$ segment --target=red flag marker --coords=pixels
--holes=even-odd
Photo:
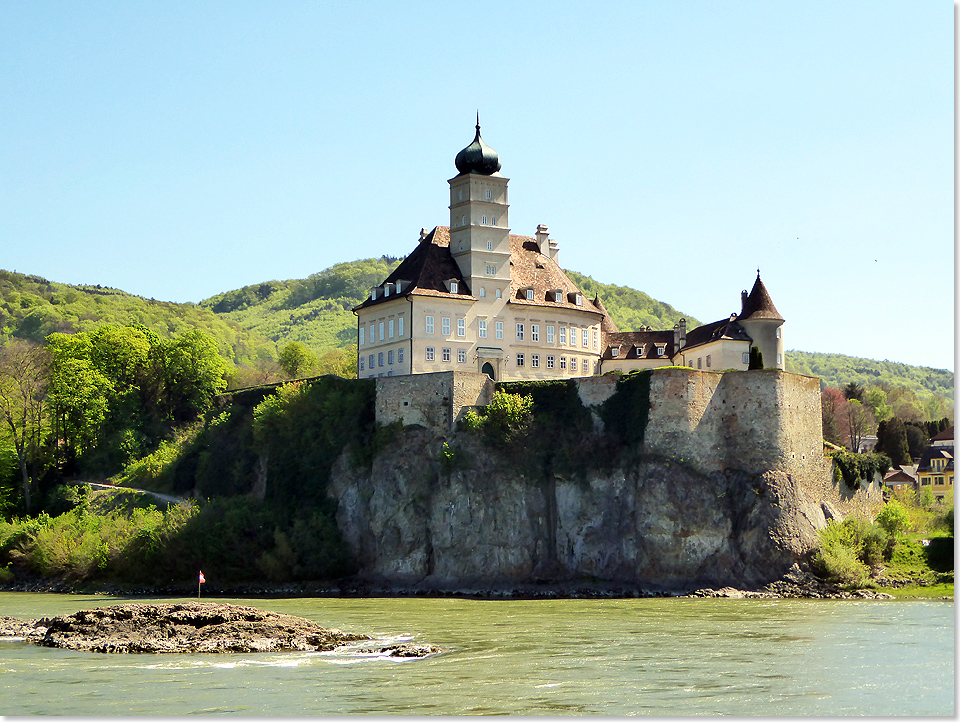
[[[200,597],[201,585],[206,582],[203,574],[201,570],[199,574],[198,587],[198,600]]]

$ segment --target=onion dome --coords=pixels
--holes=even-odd
[[[477,118],[476,134],[472,143],[458,153],[455,159],[455,165],[460,174],[474,173],[484,175],[491,175],[499,171],[501,166],[497,152],[484,143],[480,134],[479,118]]]

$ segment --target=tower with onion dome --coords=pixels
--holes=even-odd
[[[508,219],[508,179],[500,174],[501,164],[497,153],[482,140],[478,116],[474,141],[457,154],[454,162],[459,174],[448,181],[450,189],[450,250],[471,290],[477,296],[476,289],[483,287],[491,299],[505,295],[510,287],[510,231]]]

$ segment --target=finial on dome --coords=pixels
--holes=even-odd
[[[475,173],[483,175],[491,175],[499,171],[501,167],[498,154],[483,142],[480,134],[479,113],[477,110],[477,120],[475,137],[472,143],[458,153],[455,159],[455,165],[460,174]]]

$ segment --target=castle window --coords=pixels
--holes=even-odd
[[[749,363],[749,353],[745,351],[742,355],[742,363],[746,365],[750,364]]]
[[[561,356],[559,362],[559,366],[561,370],[565,370],[567,367],[567,360],[565,356]]]
[[[458,200],[461,200],[462,202],[463,196],[463,191],[461,188],[458,192]]]
[[[487,249],[488,251],[492,251],[493,249],[493,243],[492,241],[488,241],[487,244]]]
[[[441,334],[445,336],[450,336],[450,317],[442,317],[441,322]]]
[[[570,332],[570,345],[575,347],[577,344],[577,329],[571,327]]]
[[[529,300],[534,300],[534,290],[532,289],[527,289],[526,292],[526,299]]]
[[[712,364],[711,361],[711,355],[707,355],[706,358],[706,367],[709,368],[710,368]]]
[[[458,318],[457,323],[457,336],[461,338],[465,337],[465,318]]]
[[[497,321],[495,324],[495,335],[497,339],[503,339],[503,322]]]
[[[453,280],[450,284],[450,293],[455,294],[459,292],[458,289],[458,282],[454,281]]]
[[[776,330],[776,338],[781,338],[781,334],[782,330],[779,326]]]
[[[466,217],[464,214],[462,217],[462,224],[463,226],[467,225]],[[462,251],[462,246],[461,249]]]
[[[463,251],[464,249],[464,242],[461,240],[459,243],[459,251]]]
[[[378,356],[378,366],[381,367],[384,365],[384,353],[379,351]]]
[[[524,366],[524,354],[522,353],[517,353],[516,356],[516,364],[519,368]]]
[[[489,200],[491,199],[492,195],[492,194],[491,190],[486,190],[486,199]]]
[[[392,318],[388,323],[388,335],[390,339],[394,338],[395,334],[395,323]]]
[[[466,350],[462,348],[458,348],[457,357],[458,363],[466,363]]]
[[[782,366],[783,360],[782,354],[777,353],[777,364]]]
[[[365,345],[365,329],[364,327],[360,327],[359,332],[359,345]]]
[[[362,357],[360,357],[359,362],[359,370],[363,372],[365,365],[365,359]]]
[[[585,327],[582,331],[582,346],[587,349],[589,345],[589,336],[588,338],[589,331]]]
[[[497,288],[499,289],[496,289],[496,298],[499,299],[502,297],[501,289]]]
[[[539,342],[539,324],[531,324],[531,342]]]
[[[497,225],[497,221],[496,217],[493,217],[491,223],[491,225],[495,226]]]
[[[479,290],[479,297],[484,298],[486,294],[485,293],[485,289],[486,288],[482,287]]]
[[[697,363],[697,367],[698,369],[702,369],[702,358],[699,358],[698,356]]]
[[[615,348],[617,347],[611,349],[611,356],[616,359],[619,355],[619,348]]]
[[[425,361],[434,361],[435,356],[435,352],[434,347],[425,347]]]
[[[425,333],[430,334],[434,334],[434,316],[428,314],[425,318]]]
[[[479,338],[487,338],[487,320],[478,320],[478,334]]]
[[[559,330],[559,342],[561,345],[565,345],[567,341],[567,329],[565,326],[561,326]]]
[[[374,355],[370,354],[368,358],[369,363],[369,367],[372,371],[375,365],[374,360]]]
[[[388,378],[390,376],[393,376],[393,370],[389,370],[387,374]]]
[[[549,324],[546,328],[546,343],[553,344],[555,340],[555,327]]]
[[[482,218],[482,225],[486,225],[487,223],[487,216],[483,215]]]
[[[555,365],[555,357],[549,354],[546,358],[546,365],[547,369],[554,369]]]
[[[384,328],[385,324],[381,321],[379,324],[379,340],[382,341],[384,340]]]
[[[398,364],[403,364],[404,360],[404,349],[401,347],[397,352],[397,360]]]
[[[540,359],[539,354],[531,354],[531,368],[539,368],[539,361]]]
[[[404,319],[402,316],[398,318],[398,337],[402,337],[404,333]]]
[[[442,362],[450,362],[451,358],[451,352],[450,348],[442,348]]]
[[[598,330],[594,328],[593,333],[593,347],[596,351],[597,350],[599,345]]]
[[[577,372],[577,358],[575,357],[571,357],[570,362],[570,370],[575,372],[576,370]]]
[[[522,323],[517,323],[516,328],[516,340],[524,340],[524,327]]]
[[[392,365],[394,362],[394,351],[390,349],[387,353],[387,361],[388,365]]]

